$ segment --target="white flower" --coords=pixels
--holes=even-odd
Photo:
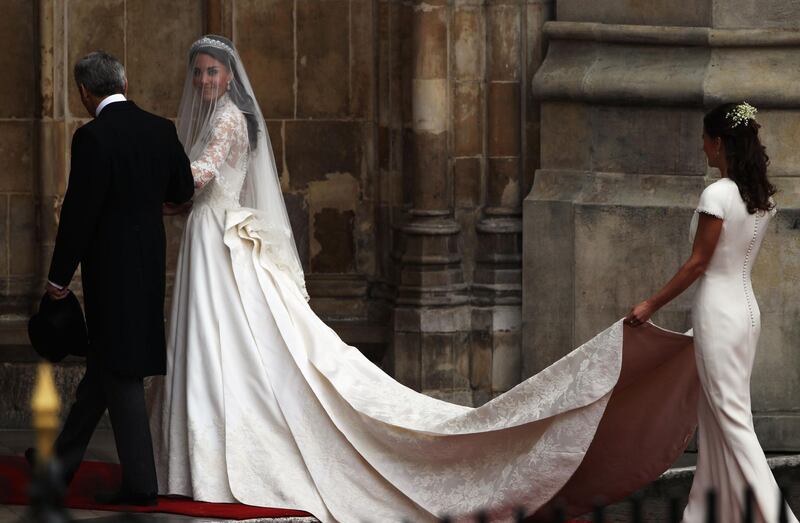
[[[726,118],[731,121],[731,127],[736,127],[742,124],[747,124],[750,120],[754,119],[757,109],[745,101],[736,105],[735,107],[726,114]]]

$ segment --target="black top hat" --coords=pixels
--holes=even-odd
[[[40,303],[39,311],[30,318],[28,325],[29,338],[34,349],[42,358],[54,363],[61,361],[69,354],[80,356],[86,356],[88,345],[88,336],[82,309],[77,297],[70,291],[66,297],[58,300],[52,299],[45,293]]]

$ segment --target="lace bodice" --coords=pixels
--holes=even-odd
[[[195,205],[205,204],[214,207],[238,207],[240,194],[247,168],[249,156],[249,146],[246,122],[244,115],[226,93],[219,99],[211,123],[210,138],[200,157],[193,161],[191,165],[196,189],[201,189],[195,199]]]

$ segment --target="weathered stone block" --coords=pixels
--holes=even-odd
[[[760,253],[753,270],[753,285],[761,315],[761,332],[752,380],[759,385],[752,388],[753,411],[765,413],[779,411],[795,414],[800,424],[800,409],[788,399],[800,397],[800,355],[796,349],[796,340],[800,339],[800,325],[797,320],[800,315],[800,305],[795,298],[800,290],[800,240],[796,231],[800,225],[800,210],[791,203],[788,197],[783,197],[787,207],[781,208],[781,192],[778,197],[779,212],[771,223]]]
[[[768,175],[772,177],[781,176],[797,176],[800,172],[800,150],[797,146],[800,141],[800,110],[777,110],[763,109],[758,111],[757,120],[762,126],[759,132],[762,143],[766,148],[770,159],[770,164],[768,168]]]
[[[12,247],[9,270],[11,275],[30,275],[36,273],[37,265],[35,244],[36,240],[36,221],[35,217],[36,211],[33,194],[14,194],[9,197],[10,210],[9,217],[10,242]]]
[[[283,197],[286,205],[289,218],[293,231],[294,239],[302,266],[305,272],[309,270],[309,213],[304,196],[302,194],[284,193]]]
[[[470,312],[468,308],[463,307],[457,308],[434,308],[423,310],[420,316],[420,332],[435,333],[465,332],[470,329]]]
[[[702,3],[713,4],[713,26],[717,28],[795,28],[797,23],[798,4],[793,0],[716,0]]]
[[[423,9],[415,9],[412,16],[416,19],[412,24],[412,39],[414,56],[410,62],[413,66],[413,79],[430,79],[445,78],[447,74],[447,8],[443,6],[429,6]]]
[[[541,166],[545,168],[582,170],[589,170],[591,166],[591,152],[592,134],[589,122],[589,108],[581,104],[554,102],[542,103],[541,122],[541,128],[548,131],[541,136]]]
[[[491,158],[488,160],[489,182],[487,185],[487,202],[489,206],[513,209],[519,208],[521,200],[520,195],[519,179],[520,171],[520,158]]]
[[[480,201],[482,184],[481,165],[481,158],[459,158],[454,161],[454,185],[455,203],[456,207],[465,208],[473,208],[478,205]]]
[[[202,34],[204,23],[204,2],[200,0],[181,0],[166,2],[155,0],[127,2],[126,53],[129,78],[129,94],[141,107],[166,117],[176,117],[188,69],[188,53],[190,45]]]
[[[30,402],[34,388],[37,368],[35,363],[0,363],[0,411],[3,415],[0,419],[0,429],[16,429],[31,428]],[[65,418],[69,407],[74,399],[77,386],[84,373],[84,366],[77,362],[57,364],[53,368],[56,388],[62,403],[61,418]]]
[[[592,108],[592,120],[588,123],[592,133],[592,166],[595,171],[612,172],[667,174],[705,174],[706,162],[702,149],[702,114],[695,110],[678,110],[663,108],[638,108],[609,106]]]
[[[423,336],[421,340],[422,391],[432,390],[430,391],[452,390],[456,388],[456,376],[454,356],[454,335],[441,335],[429,334]]]
[[[340,211],[335,209],[325,208],[313,216],[313,236],[318,248],[311,257],[309,264],[311,271],[318,272],[346,273],[354,270],[354,243],[353,238],[354,212],[350,210]]]
[[[708,26],[712,19],[712,1],[683,0],[650,0],[646,2],[633,2],[629,0],[610,0],[599,2],[588,3],[582,0],[559,0],[557,4],[557,13],[559,21],[570,21],[593,22],[612,24],[634,24],[688,26]]]
[[[0,19],[0,34],[4,35],[4,46],[6,50],[0,57],[0,70],[6,71],[8,80],[0,84],[0,118],[28,118],[34,115],[38,86],[35,85],[35,74],[38,58],[34,44],[34,29],[39,22],[34,16],[36,10],[35,3],[24,0],[2,2],[3,15]]]
[[[356,0],[351,2],[351,28],[350,35],[351,65],[349,103],[349,113],[356,118],[369,118],[374,114],[373,80],[375,73],[374,63],[376,51],[374,43],[373,23],[376,4],[369,0]]]
[[[520,120],[520,86],[517,82],[505,83],[492,82],[488,86],[488,156],[519,156],[521,147]]]
[[[379,126],[377,135],[378,165],[381,170],[385,171],[390,170],[391,151],[390,132],[390,128],[385,126]]]
[[[349,8],[347,0],[331,0],[324,2],[312,0],[300,0],[297,4],[297,111],[299,117],[319,117],[346,116],[349,108],[349,70],[350,66],[349,39]]]
[[[77,117],[86,117],[87,113],[80,100],[79,92],[74,80],[72,69],[75,63],[89,52],[103,50],[110,53],[124,63],[125,59],[125,0],[90,0],[81,2],[66,2],[67,16],[67,73],[68,106],[70,114]],[[131,88],[140,79],[127,70]],[[155,74],[156,68],[152,67],[146,71],[148,75],[158,77],[161,72]],[[148,31],[142,36],[147,39],[150,31],[148,27]],[[180,86],[174,88],[180,93]]]
[[[394,206],[402,205],[403,189],[403,184],[404,180],[401,173],[394,171],[381,171],[379,182],[380,192],[380,201],[381,205]],[[392,221],[388,215],[383,217]]]
[[[480,11],[473,6],[457,8],[453,16],[453,73],[456,80],[481,79],[484,68],[484,44],[485,40],[483,16]]]
[[[391,350],[392,368],[395,379],[407,386],[415,390],[420,391],[422,387],[422,374],[421,337],[420,333],[395,332],[393,339]]]
[[[260,107],[266,118],[290,118],[295,116],[295,97],[294,0],[238,0],[236,6],[236,18],[234,22],[237,48],[246,67]]]
[[[286,169],[284,153],[284,121],[266,121],[267,130],[269,134],[270,144],[272,148],[277,171],[281,179],[281,185],[285,187],[288,186],[288,173]]]
[[[489,57],[487,65],[488,71],[488,78],[493,81],[518,81],[520,77],[520,54],[522,42],[521,23],[521,9],[519,5],[501,5],[491,5],[487,10],[487,26],[489,53]]]
[[[29,122],[7,122],[0,122],[0,164],[3,170],[0,176],[0,191],[17,192],[32,192],[37,174],[33,172],[33,124]]]
[[[757,106],[766,105],[796,109],[798,102],[797,93],[784,89],[784,85],[794,85],[800,82],[800,70],[795,67],[787,67],[783,64],[791,63],[795,60],[798,52],[798,47],[767,47],[746,49],[734,48],[713,48],[704,84],[706,103],[712,105],[725,102],[747,100]]]
[[[9,244],[10,238],[8,234],[8,227],[7,218],[0,222],[3,225],[0,228],[0,275],[7,276],[9,272],[10,263],[9,256]],[[9,211],[9,196],[5,194],[0,194],[0,216],[7,217]],[[0,294],[5,295],[7,291],[7,282],[0,283]]]
[[[675,110],[664,108],[603,106],[590,108],[580,104],[546,103],[542,106],[542,128],[549,130],[541,138],[541,164],[543,168],[557,168],[577,170],[593,170],[601,172],[622,172],[647,174],[690,174],[701,175],[706,172],[706,161],[702,149],[702,113],[696,110]]]
[[[361,124],[353,122],[319,121],[287,121],[285,125],[285,150],[286,164],[289,172],[290,186],[294,189],[303,189],[312,181],[324,180],[327,173],[349,173],[356,177],[360,176],[362,168],[362,137]]]
[[[454,152],[455,156],[469,156],[482,154],[483,145],[483,115],[482,92],[480,81],[473,82],[459,82],[454,85],[453,94],[453,118]]]
[[[470,342],[471,353],[470,372],[469,374],[471,387],[475,390],[490,391],[492,388],[492,360],[493,356],[492,343],[492,335],[489,330],[475,330],[472,331]]]
[[[519,329],[514,330],[496,330],[492,335],[493,354],[492,359],[492,392],[498,392],[507,391],[520,382],[522,366],[521,363],[521,333]]]
[[[416,209],[444,209],[448,207],[447,181],[447,134],[416,133],[412,131],[408,131],[405,136],[406,147],[404,147],[404,164],[405,175],[417,185],[412,192]]]

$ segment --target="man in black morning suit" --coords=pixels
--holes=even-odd
[[[165,270],[165,234],[161,207],[165,202],[180,204],[192,198],[194,189],[190,166],[173,124],[168,120],[146,112],[124,97],[128,86],[122,63],[106,53],[95,51],[76,63],[74,72],[84,106],[94,119],[73,134],[69,183],[61,211],[59,226],[46,289],[52,300],[61,298],[80,263],[89,343],[86,372],[78,388],[75,401],[54,447],[62,462],[67,481],[71,479],[106,408],[109,413],[122,470],[122,490],[97,500],[105,503],[150,505],[156,503],[157,485],[151,439],[145,407],[143,377],[166,373],[166,350],[164,320]]]

